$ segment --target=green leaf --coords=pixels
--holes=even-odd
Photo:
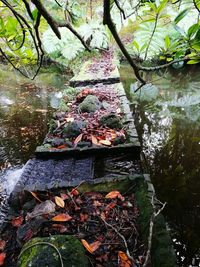
[[[135,39],[132,43],[133,45],[137,50],[139,53],[140,48],[138,43]]]
[[[189,38],[192,38],[196,33],[199,28],[199,24],[197,23],[193,25],[192,25],[188,30],[187,34]]]
[[[191,60],[190,60],[186,63],[189,64],[195,64],[200,63],[200,59],[193,59]]]
[[[170,40],[169,35],[166,35],[165,40],[165,46],[167,50],[170,46],[170,42],[171,44]]]
[[[159,13],[163,12],[162,11],[165,7],[168,1],[169,0],[163,0],[162,2],[157,9],[157,12]]]
[[[178,14],[178,15],[174,20],[175,24],[176,24],[182,20],[188,13],[190,9],[188,8],[185,9]]]

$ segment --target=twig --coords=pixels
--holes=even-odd
[[[33,244],[25,248],[25,249],[21,251],[20,256],[19,254],[18,259],[21,257],[24,252],[33,247],[39,245],[45,245],[50,246],[55,249],[59,257],[60,262],[61,266],[62,267],[64,267],[64,262],[63,264],[62,256],[60,252],[56,246],[48,242],[37,242]]]
[[[123,241],[126,249],[126,253],[128,257],[132,260],[133,260],[133,257],[131,256],[129,251],[127,242],[124,236],[120,233],[119,233],[117,229],[115,228],[101,217],[100,217],[101,219],[105,224],[106,225],[112,229],[114,232],[115,230],[115,232]]]
[[[157,216],[162,212],[165,207],[167,203],[166,202],[162,204],[162,207],[157,211],[156,212],[156,207],[154,203],[155,199],[155,195],[153,195],[152,198],[151,202],[153,209],[153,213],[150,219],[149,231],[148,244],[148,249],[146,255],[146,257],[143,267],[147,267],[150,261],[151,253],[152,242],[153,232],[154,223]]]

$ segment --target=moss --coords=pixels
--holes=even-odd
[[[90,113],[95,112],[95,111],[100,109],[101,107],[101,103],[97,97],[93,95],[89,95],[82,101],[84,102],[80,103],[79,108],[81,112],[86,112]]]
[[[60,267],[60,263],[59,256],[55,249],[51,246],[46,244],[36,245],[37,243],[42,242],[47,242],[53,245],[58,249],[61,254],[64,266],[65,267],[71,266],[78,267],[90,266],[86,257],[84,249],[82,245],[79,240],[72,236],[66,236],[58,235],[54,236],[42,238],[34,238],[25,244],[21,251],[26,250],[22,254],[18,262],[17,266],[22,267],[32,266],[33,267],[40,266],[45,267],[47,266]],[[27,247],[32,246],[31,249]]]
[[[114,129],[121,129],[123,126],[120,120],[120,118],[113,113],[111,113],[106,115],[105,115],[100,118],[100,124],[108,127]]]

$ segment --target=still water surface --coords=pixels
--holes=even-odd
[[[154,73],[148,73],[146,77],[154,86],[144,88],[136,94],[134,94],[135,85],[134,84],[135,80],[130,78],[132,70],[126,65],[122,65],[120,73],[135,115],[135,119],[137,128],[153,183],[155,187],[157,196],[162,202],[168,202],[165,211],[165,216],[168,223],[176,252],[179,266],[200,266],[200,162],[200,67],[185,68],[178,70],[172,69],[165,71]]]
[[[25,78],[17,72],[4,65],[0,65],[0,180],[1,184],[0,193],[1,193],[3,182],[6,182],[6,186],[9,193],[19,177],[20,173],[19,169],[29,158],[33,156],[36,146],[41,143],[47,131],[49,118],[56,107],[58,106],[61,95],[57,90],[64,89],[70,76],[63,73],[54,67],[44,67],[34,81]]]

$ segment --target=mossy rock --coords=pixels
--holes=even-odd
[[[62,137],[65,138],[70,138],[77,137],[80,133],[81,135],[82,130],[86,125],[86,123],[81,121],[75,121],[73,122],[69,122],[64,128],[62,132]]]
[[[92,113],[98,110],[102,107],[102,105],[98,98],[96,96],[92,95],[88,95],[79,106],[79,110],[83,113],[85,112],[88,113]]]
[[[63,266],[66,267],[72,266],[77,267],[84,267],[89,266],[89,263],[82,245],[78,239],[72,236],[62,235],[55,235],[55,236],[40,238],[34,238],[29,241],[24,245],[22,249],[22,253],[18,261],[17,267],[26,267],[30,266],[35,267],[61,267],[61,262],[58,253],[54,247],[56,247],[62,256]]]
[[[113,129],[121,129],[123,126],[121,122],[120,118],[113,113],[112,113],[105,115],[100,118],[100,124],[104,126],[106,126]]]

